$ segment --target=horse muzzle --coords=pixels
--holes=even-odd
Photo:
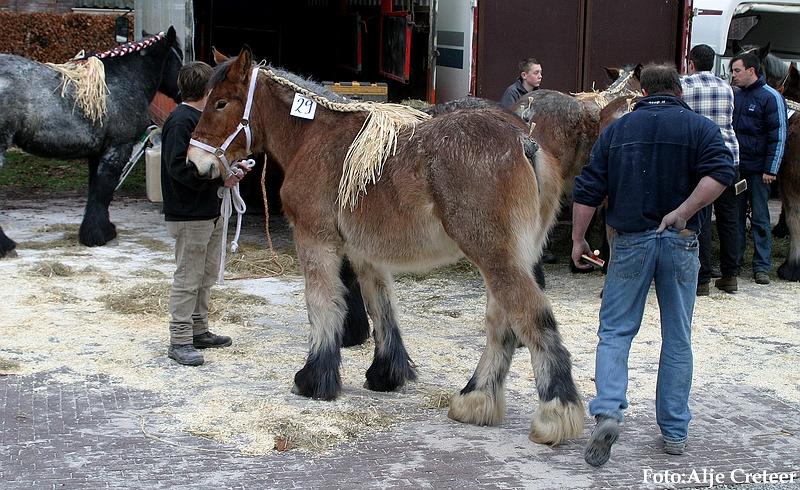
[[[192,146],[190,146],[187,152],[187,159],[186,164],[189,169],[193,171],[198,178],[207,179],[215,179],[221,177],[220,167],[222,163],[219,158],[205,150]]]

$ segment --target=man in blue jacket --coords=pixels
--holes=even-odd
[[[599,341],[596,353],[595,383],[598,395],[588,406],[597,423],[584,454],[587,463],[600,467],[608,461],[611,447],[617,440],[624,410],[627,406],[628,355],[632,341],[640,327],[650,286],[654,280],[661,317],[662,343],[656,391],[656,416],[668,454],[683,454],[691,416],[688,405],[692,376],[691,325],[699,268],[697,235],[706,217],[707,208],[734,179],[733,155],[724,142],[717,124],[691,110],[681,98],[681,84],[676,68],[665,65],[649,65],[642,71],[640,79],[644,97],[631,112],[609,125],[601,134],[591,153],[590,161],[575,180],[573,199],[572,259],[577,267],[586,267],[580,257],[592,250],[584,237],[595,208],[608,196],[607,222],[615,231],[600,312]]]
[[[769,207],[770,185],[775,179],[780,167],[787,135],[787,111],[785,102],[781,94],[767,84],[763,76],[759,76],[760,64],[758,57],[752,53],[743,53],[732,58],[730,65],[733,86],[740,88],[734,94],[733,126],[740,146],[740,174],[747,182],[747,191],[739,195],[739,260],[740,266],[746,247],[746,213],[748,201],[751,209],[751,226],[753,234],[754,251],[752,265],[755,282],[759,284],[769,284],[771,265],[771,232]]]

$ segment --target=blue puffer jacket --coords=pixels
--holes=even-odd
[[[766,84],[764,77],[760,77],[757,81],[747,87],[734,91],[734,102],[733,125],[740,148],[740,165],[739,169],[741,174],[765,174],[777,175],[783,155],[787,134],[787,113],[786,104],[781,94]]]
[[[726,186],[731,185],[734,177],[734,168],[731,152],[725,144],[718,126],[709,119],[694,112],[678,97],[666,94],[656,94],[644,98],[635,105],[634,110],[612,123],[602,132],[591,153],[590,161],[575,180],[573,191],[573,201],[592,207],[599,206],[608,195],[607,224],[621,232],[641,232],[657,228],[664,216],[673,211],[688,198],[703,177],[709,176]],[[687,229],[699,230],[708,211],[704,207],[687,222]]]

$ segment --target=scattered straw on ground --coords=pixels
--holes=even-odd
[[[445,419],[450,398],[469,381],[485,344],[483,329],[486,295],[478,270],[465,260],[425,275],[404,275],[396,277],[400,322],[408,352],[418,368],[419,380],[391,393],[374,393],[363,388],[364,374],[372,360],[374,342],[342,350],[342,396],[330,403],[291,395],[294,373],[303,366],[308,350],[308,322],[302,279],[296,272],[268,278],[228,281],[212,289],[212,329],[235,339],[229,348],[204,350],[205,364],[197,368],[180,367],[166,357],[169,318],[167,306],[173,266],[171,243],[156,205],[144,201],[111,208],[111,215],[121,232],[118,247],[20,247],[18,259],[0,260],[0,268],[9,286],[0,289],[0,374],[49,373],[58,384],[82,383],[101,374],[127,389],[151,392],[152,406],[140,414],[143,432],[156,440],[169,441],[171,435],[188,432],[212,438],[239,452],[256,455],[279,449],[321,453],[378,431],[391,431],[418,420]],[[800,364],[800,315],[795,307],[800,285],[777,280],[767,287],[755,285],[749,277],[742,277],[737,295],[715,292],[697,300],[693,330],[695,357],[694,393],[701,394],[708,385],[743,384],[795,406],[800,405],[800,376],[785,369]],[[549,297],[565,343],[572,355],[574,376],[580,392],[588,399],[594,394],[593,376],[597,321],[603,277],[600,273],[572,275],[564,263],[545,266]],[[652,411],[660,336],[656,295],[649,295],[642,327],[630,354],[629,415]],[[19,243],[47,243],[77,224],[64,222],[64,216],[80,216],[80,203],[52,202],[46,206],[5,210],[0,225]],[[508,406],[532,416],[538,403],[528,352],[523,348],[516,351],[506,384]],[[232,261],[259,263],[266,246],[262,226],[245,229],[243,254]],[[273,226],[273,238],[284,248],[291,238],[289,227]],[[25,227],[32,215],[49,223],[43,228]],[[236,274],[261,275],[261,269],[230,269]],[[71,276],[56,273],[60,269],[72,271]]]

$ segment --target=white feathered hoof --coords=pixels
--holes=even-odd
[[[584,426],[584,408],[582,402],[564,404],[558,398],[545,402],[541,402],[539,408],[532,419],[529,439],[533,442],[555,446],[567,439],[577,438],[582,434]]]
[[[480,426],[494,426],[498,425],[502,422],[505,411],[505,397],[501,395],[501,399],[493,402],[490,396],[486,396],[483,392],[475,391],[464,394],[459,394],[451,399],[448,417],[454,420]]]

